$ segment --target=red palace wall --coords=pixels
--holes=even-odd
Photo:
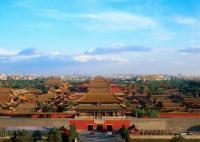
[[[77,120],[73,119],[75,120],[69,120],[69,124],[70,126],[73,125],[75,126],[77,130],[87,130],[89,124],[90,126],[91,124],[94,125],[94,121],[92,120]]]
[[[200,113],[160,113],[159,116],[160,114],[160,118],[200,118]]]
[[[71,119],[73,120],[69,120],[69,125],[73,125],[75,126],[77,130],[83,131],[88,130],[88,125],[93,125],[93,129],[96,129],[97,127],[97,125],[102,125],[104,130],[106,130],[107,126],[108,125],[112,125],[112,129],[116,130],[121,128],[124,124],[125,127],[130,127],[130,120],[106,120],[102,123],[100,124],[94,123],[96,122],[92,119],[90,120],[82,119],[76,120],[78,119]]]
[[[36,114],[27,114],[32,118],[69,118],[74,116],[76,114],[74,113],[75,114],[71,113],[38,113]]]
[[[123,125],[127,128],[130,127],[130,120],[106,120],[104,125],[105,129],[107,125],[112,125],[113,129],[120,129]]]

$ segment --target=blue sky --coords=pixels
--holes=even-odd
[[[50,74],[72,74],[76,73],[85,74],[101,74],[124,73],[145,73],[152,74],[156,73],[173,74],[200,74],[200,0],[70,0],[0,0],[0,67],[1,73],[27,73]]]

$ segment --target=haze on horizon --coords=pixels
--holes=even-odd
[[[21,73],[56,74],[71,74],[75,73],[86,74],[103,74],[126,73],[146,73],[150,74],[154,73],[175,74],[200,74],[200,1],[198,0],[96,0],[75,0],[71,1],[63,0],[0,0],[0,69],[1,73]]]

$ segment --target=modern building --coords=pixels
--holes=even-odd
[[[142,75],[144,76],[139,76],[137,80],[148,81],[152,81],[153,80],[158,81],[167,80],[167,77],[166,77],[162,75]]]

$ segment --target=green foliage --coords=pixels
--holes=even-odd
[[[133,112],[135,116],[135,117],[139,118],[143,117],[146,113],[146,110],[141,108],[135,108],[137,109],[133,110]]]
[[[183,95],[172,94],[170,97],[174,103],[182,103],[184,99]]]
[[[159,116],[159,112],[156,110],[147,109],[146,107],[146,109],[142,108],[135,108],[137,109],[133,110],[134,116],[138,118],[140,118],[146,115],[147,115],[152,118],[158,118]]]
[[[73,101],[69,101],[69,106],[73,106],[77,105],[77,102]]]
[[[51,108],[46,104],[42,106],[42,111],[45,112],[51,112]]]
[[[12,142],[33,142],[33,138],[32,133],[31,135],[28,131],[22,130],[24,131],[20,131],[16,133],[16,135],[12,140]]]
[[[49,105],[45,103],[42,103],[38,101],[36,103],[35,111],[42,110],[42,112],[62,112],[66,111],[71,107],[69,103],[67,103],[60,105],[56,105],[58,106],[54,105]]]
[[[161,101],[159,101],[157,102],[155,108],[156,106],[156,110],[159,110],[163,108],[163,102]]]
[[[169,141],[172,142],[185,142],[185,139],[179,134],[180,135],[176,135]]]
[[[68,142],[74,142],[75,139],[78,139],[78,134],[76,130],[75,126],[70,126],[69,137]]]
[[[56,90],[59,89],[59,84],[55,84],[54,87]]]
[[[125,101],[125,106],[128,107],[131,105],[130,101],[128,100]]]
[[[42,94],[44,94],[48,93],[48,88],[44,87],[46,86],[41,86],[43,87],[39,88],[42,92]]]
[[[162,84],[161,81],[149,81],[147,84],[147,85],[149,89],[150,94],[153,95],[162,95],[164,93],[164,89]]]
[[[150,81],[146,82],[146,84],[148,87],[151,95],[161,95],[164,91],[166,89],[176,89],[184,95],[186,96],[199,95],[200,93],[200,81],[190,80],[174,79],[170,79],[172,80],[155,81]]]
[[[122,126],[121,130],[120,128],[120,132],[122,139],[126,142],[131,142],[131,140],[130,136],[129,131],[126,127],[125,129],[125,126]]]
[[[149,117],[154,118],[158,118],[159,116],[159,112],[155,110],[149,110],[148,113]]]
[[[145,89],[144,85],[141,85],[139,88],[138,92],[140,93],[144,93],[144,87]]]
[[[29,80],[14,80],[10,79],[8,80],[0,80],[0,87],[13,88],[18,89],[31,88],[38,89],[42,91],[42,93],[46,93],[48,92],[48,88],[45,87],[44,81],[43,79]]]
[[[0,142],[11,142],[11,140],[7,139],[9,140],[3,139],[1,140],[0,138]]]
[[[63,112],[68,110],[67,106],[63,105],[58,105],[56,111],[59,112]]]
[[[62,142],[62,136],[60,130],[54,128],[52,129],[51,129],[48,135],[48,142]]]

